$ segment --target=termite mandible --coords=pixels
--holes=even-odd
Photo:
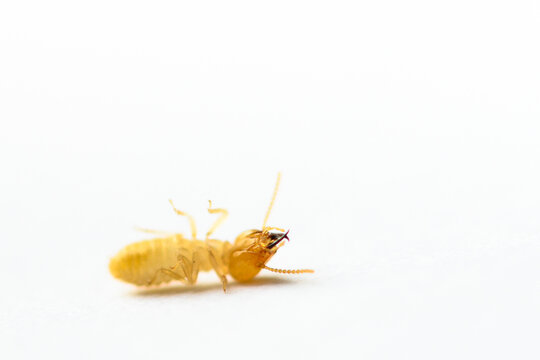
[[[208,213],[220,215],[207,232],[204,240],[197,239],[197,232],[194,219],[188,214],[175,208],[173,201],[169,201],[177,215],[185,216],[189,220],[191,231],[191,241],[179,233],[171,234],[145,229],[138,229],[144,232],[163,235],[156,238],[133,243],[125,247],[114,257],[110,260],[109,269],[113,276],[123,281],[139,286],[148,286],[168,283],[173,280],[178,280],[190,285],[196,283],[199,271],[215,271],[222,283],[224,292],[227,288],[227,274],[239,282],[245,282],[251,280],[263,269],[278,273],[296,274],[303,273],[314,273],[309,269],[285,270],[268,267],[266,263],[274,256],[279,248],[284,244],[283,240],[288,239],[288,232],[283,229],[266,225],[278,191],[281,176],[279,172],[272,198],[266,213],[261,230],[254,229],[244,231],[237,236],[233,244],[229,242],[209,238],[221,223],[228,217],[228,211],[222,208],[213,208],[210,200]]]

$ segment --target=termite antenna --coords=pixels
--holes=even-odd
[[[264,264],[263,268],[272,272],[279,273],[291,274],[310,273],[314,273],[314,270],[310,269],[296,269],[292,270],[282,269],[277,269],[269,267],[265,265]]]
[[[262,229],[264,229],[266,225],[274,203],[276,198],[280,183],[281,176],[281,172],[278,172],[277,178],[273,194],[272,198],[265,217],[264,220],[263,224]]]

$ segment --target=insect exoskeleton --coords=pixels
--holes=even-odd
[[[175,280],[190,284],[196,284],[199,271],[209,271],[214,270],[220,279],[225,292],[227,285],[227,274],[238,281],[243,282],[251,280],[263,269],[279,273],[297,274],[315,272],[309,269],[289,270],[276,269],[266,266],[267,263],[284,243],[284,239],[288,239],[288,233],[281,228],[271,227],[266,225],[278,191],[281,176],[279,173],[273,194],[261,230],[246,230],[238,235],[233,244],[210,237],[215,230],[228,216],[227,210],[220,208],[212,208],[211,201],[208,209],[209,213],[220,215],[208,231],[203,241],[197,238],[197,232],[194,220],[190,215],[175,208],[174,204],[170,201],[174,211],[179,215],[185,216],[189,220],[191,229],[191,240],[180,234],[141,229],[141,231],[161,235],[156,238],[131,244],[122,249],[110,262],[109,267],[111,274],[118,279],[140,286],[146,286],[157,285]]]

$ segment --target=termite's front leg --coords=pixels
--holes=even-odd
[[[224,267],[218,259],[219,258],[215,253],[215,249],[207,242],[206,242],[208,254],[209,259],[212,266],[217,275],[219,276],[222,283],[224,293],[225,291],[226,293],[227,285],[227,280],[226,275],[224,269]]]

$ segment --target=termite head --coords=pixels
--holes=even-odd
[[[272,272],[293,274],[306,273],[311,273],[314,271],[308,269],[290,270],[276,269],[265,266],[266,264],[283,244],[283,240],[288,239],[288,233],[279,228],[271,227],[266,226],[270,213],[276,197],[279,186],[281,174],[279,172],[278,175],[273,195],[262,226],[262,230],[247,230],[238,235],[230,252],[229,263],[229,274],[238,281],[247,281],[255,277],[263,268]],[[280,231],[275,232],[271,230]]]
[[[283,244],[284,239],[289,240],[288,236],[288,232],[270,232],[271,228],[266,228],[262,230],[247,230],[238,235],[235,241],[229,260],[229,274],[238,281],[247,281],[256,276],[259,272]]]

